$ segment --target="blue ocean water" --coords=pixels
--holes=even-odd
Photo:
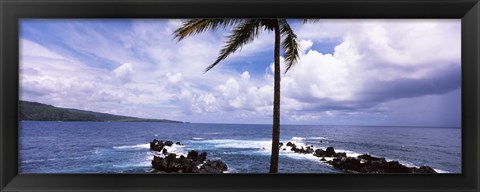
[[[221,124],[188,124],[145,122],[55,122],[21,121],[19,131],[19,173],[148,173],[152,171],[151,162],[154,155],[149,149],[149,142],[155,138],[165,140],[179,141],[184,145],[173,145],[168,151],[180,154],[184,154],[193,149],[201,152],[206,151],[208,159],[220,159],[228,165],[228,173],[268,173],[270,160],[271,130],[271,125]],[[281,142],[285,143],[291,141],[301,145],[312,145],[316,148],[334,147],[337,152],[346,152],[350,156],[368,153],[375,156],[384,157],[388,160],[397,160],[408,166],[418,166],[427,165],[440,172],[453,173],[461,173],[461,128],[393,127],[363,126],[290,125],[281,125]],[[294,153],[289,150],[280,150],[279,173],[339,173],[339,171],[322,162],[311,154],[300,154]]]

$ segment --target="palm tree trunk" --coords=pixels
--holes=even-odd
[[[278,20],[274,20],[275,41],[274,54],[274,97],[273,116],[272,139],[272,150],[271,154],[270,173],[278,173],[279,153],[280,121],[280,79],[281,81],[280,74],[280,31],[279,27]]]

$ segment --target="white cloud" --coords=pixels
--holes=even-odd
[[[304,53],[310,49],[312,47],[313,43],[311,40],[300,40],[299,44],[300,46],[300,50],[301,50],[300,52]]]
[[[23,40],[25,39],[20,39],[20,42],[19,42],[21,54],[22,55],[33,57],[41,57],[53,59],[63,59],[65,58],[56,53],[50,51],[44,47],[37,43],[31,41]],[[28,53],[24,52],[27,50],[28,47]]]
[[[122,65],[121,65],[112,71],[112,72],[117,79],[123,83],[127,83],[131,81],[131,76],[134,72],[134,70],[131,64],[127,63],[126,63]]]
[[[242,73],[241,78],[243,81],[248,81],[250,79],[250,75],[248,71],[246,71]]]
[[[335,47],[333,55],[310,50],[301,56],[301,61],[283,77],[282,82],[283,95],[298,103],[294,106],[304,106],[304,109],[315,109],[320,111],[312,113],[322,114],[322,112],[336,108],[343,110],[348,108],[359,111],[370,109],[381,103],[399,98],[417,97],[426,94],[442,94],[458,88],[459,84],[453,87],[445,81],[441,82],[436,80],[450,78],[444,74],[459,75],[460,55],[460,23],[456,21],[435,22],[429,21],[419,21],[415,22],[400,21],[394,22],[388,21],[367,20],[363,22],[351,23],[346,26],[341,26],[335,21],[326,21],[320,25],[314,25],[318,30],[321,25],[323,30],[311,31],[314,27],[307,25],[300,29],[299,38],[317,38],[316,43],[321,44],[323,38],[342,38],[343,42]],[[435,87],[428,91],[418,89],[426,89],[425,82],[436,83]],[[396,92],[403,93],[413,92],[410,89],[417,89],[417,93],[404,96],[395,95]],[[300,120],[299,114],[288,116],[293,120]],[[329,30],[341,29],[340,37]],[[311,118],[312,112],[302,114],[307,118]],[[396,85],[409,83],[409,87],[400,87]],[[345,115],[349,111],[345,111],[337,115]],[[459,80],[456,76],[454,81]]]
[[[225,82],[227,83],[218,86],[217,89],[218,90],[222,93],[223,96],[230,97],[234,97],[239,95],[240,87],[240,86],[236,80],[232,78],[229,79]]]
[[[174,84],[182,80],[182,73],[174,73],[176,74],[167,73],[166,75],[168,79],[168,80],[170,83],[174,83]]]
[[[68,107],[105,112],[113,111],[112,108],[118,108],[117,112],[121,114],[128,115],[131,111],[123,105],[150,103],[161,102],[166,100],[169,93],[165,94],[161,87],[157,86],[151,86],[147,83],[134,83],[130,86],[122,84],[133,75],[133,66],[125,63],[112,71],[107,71],[92,67],[70,58],[62,56],[40,45],[22,38],[21,43],[20,77],[21,99],[42,102],[62,107]]]
[[[154,20],[134,20],[130,28],[105,34],[89,28],[79,32],[84,23],[73,23],[58,38],[73,49],[103,58],[114,63],[112,69],[95,66],[78,58],[25,39],[21,39],[21,74],[22,98],[68,107],[114,112],[127,115],[135,110],[135,115],[153,118],[176,118],[182,120],[227,121],[231,122],[250,118],[270,121],[273,99],[273,72],[272,55],[273,38],[272,33],[264,32],[253,42],[208,72],[203,74],[205,68],[215,60],[224,42],[225,31],[206,33],[177,42],[172,37],[172,31],[180,25],[179,20],[158,21]],[[282,75],[282,118],[295,122],[319,121],[344,115],[350,117],[359,116],[387,102],[402,98],[416,97],[412,87],[397,83],[425,85],[429,83],[443,83],[437,80],[449,75],[448,71],[457,70],[460,64],[460,21],[418,20],[323,20],[313,24],[292,24],[300,40],[301,59],[286,75]],[[254,64],[266,66],[262,77],[248,65],[242,70],[232,69],[229,63],[248,60],[253,56],[272,58],[267,62]],[[421,94],[442,94],[441,85],[433,85],[429,90],[420,91]],[[337,42],[331,54],[323,53],[318,47],[329,46],[332,39]],[[395,90],[413,93],[394,96]],[[79,98],[86,102],[78,102]],[[103,29],[109,29],[106,24]]]

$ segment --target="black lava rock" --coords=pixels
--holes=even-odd
[[[214,161],[207,160],[206,163],[205,163],[200,167],[200,171],[203,173],[222,173],[227,170],[227,165],[223,162],[220,160],[212,160]]]
[[[198,158],[197,161],[202,162],[206,160],[207,153],[205,152],[201,153],[199,156],[198,154]]]
[[[320,157],[324,157],[325,155],[325,151],[322,149],[316,149],[314,155],[315,156]]]
[[[412,171],[415,173],[437,173],[434,169],[428,166],[422,166],[418,168],[416,168]]]
[[[332,156],[338,158],[347,157],[346,153],[344,152],[338,152],[340,153],[336,153],[336,154]]]
[[[165,145],[164,144],[160,139],[160,141],[156,139],[155,139],[151,142],[150,143],[150,148],[151,150],[161,152]]]
[[[193,161],[197,161],[198,159],[198,152],[194,150],[192,150],[188,152],[187,157],[188,159],[192,159]]]
[[[366,154],[357,156],[357,158],[353,157],[345,157],[343,153],[337,153],[336,158],[331,161],[326,162],[336,168],[342,170],[345,172],[360,173],[437,173],[433,168],[427,166],[423,166],[418,168],[414,167],[408,167],[399,163],[398,161],[387,161],[383,158],[376,157]]]
[[[165,145],[168,146],[172,146],[173,145],[173,141],[165,141]]]
[[[362,154],[364,155],[359,155],[358,158],[368,161],[381,161],[385,162],[386,161],[385,158],[379,158],[372,156],[368,154]]]
[[[308,153],[312,153],[315,151],[309,146],[305,148],[303,146],[300,148],[292,147],[291,150],[297,153],[308,154]]]
[[[336,154],[334,148],[332,147],[327,147],[325,154],[325,157],[334,157],[332,156]]]
[[[154,159],[152,161],[152,167],[156,170],[165,170],[167,168],[167,164],[165,160],[165,159],[160,157],[154,156]]]

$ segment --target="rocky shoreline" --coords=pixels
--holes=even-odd
[[[384,158],[375,157],[368,154],[360,155],[356,157],[350,157],[344,152],[339,152],[337,153],[333,147],[328,147],[324,150],[322,149],[318,149],[314,150],[312,146],[303,146],[300,148],[293,143],[289,142],[285,145],[291,147],[290,150],[296,153],[308,154],[312,154],[317,157],[322,158],[319,160],[333,166],[335,168],[347,173],[437,173],[434,169],[428,166],[414,167],[408,167],[399,163],[398,161],[388,161]],[[332,159],[328,161],[326,158]],[[286,151],[286,148],[281,149]],[[280,148],[283,144],[281,143]]]
[[[316,157],[321,161],[332,166],[334,168],[346,173],[417,173],[426,174],[437,173],[434,169],[428,166],[413,167],[409,167],[401,164],[397,161],[388,161],[384,158],[372,156],[368,154],[359,155],[355,157],[349,156],[344,152],[336,152],[333,147],[327,147],[325,150],[321,149],[314,149],[313,145],[307,146],[298,146],[290,141],[285,144],[280,143],[280,150],[286,151],[288,146],[290,151],[306,155],[310,154]],[[181,142],[165,141],[154,139],[150,144],[150,150],[157,152],[151,162],[154,172],[167,173],[223,173],[227,171],[228,167],[222,160],[207,160],[207,152],[200,153],[194,150],[189,151],[186,156],[168,152],[167,147],[171,147],[174,145],[182,146]]]
[[[228,168],[224,162],[220,160],[207,160],[207,153],[203,152],[199,154],[197,151],[193,150],[189,151],[186,157],[183,155],[178,155],[174,153],[170,153],[165,147],[174,145],[174,141],[165,141],[154,139],[150,144],[150,149],[157,152],[162,153],[158,155],[154,155],[153,159],[151,163],[153,168],[155,172],[166,173],[224,173]],[[183,145],[179,142],[176,142],[175,145]]]

